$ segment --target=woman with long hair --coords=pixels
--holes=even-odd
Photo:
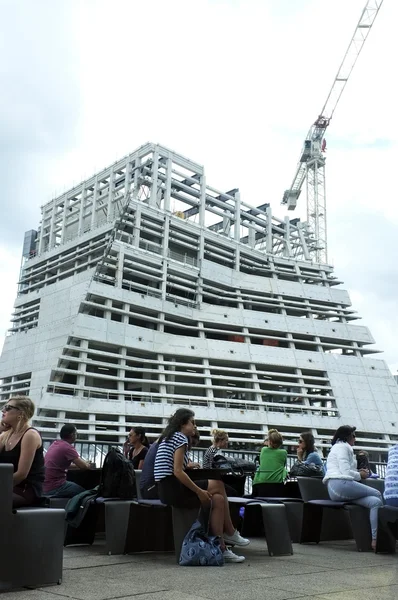
[[[165,504],[177,507],[199,508],[201,504],[208,505],[211,501],[210,528],[212,534],[220,537],[225,562],[243,562],[245,557],[235,555],[226,545],[246,546],[250,543],[248,539],[242,537],[234,527],[231,520],[228,503],[223,482],[216,480],[206,480],[192,481],[185,471],[189,460],[188,450],[190,437],[194,435],[195,431],[194,411],[184,408],[180,408],[170,418],[168,424],[162,433],[159,439],[154,469],[154,474],[160,500]]]
[[[324,473],[323,461],[317,452],[315,446],[315,440],[313,434],[310,432],[302,432],[299,437],[297,451],[297,457],[298,461],[308,465],[314,464],[322,468],[322,476]]]
[[[260,454],[260,464],[253,481],[253,495],[260,495],[260,488],[255,487],[261,484],[278,483],[283,483],[287,476],[286,464],[287,458],[287,451],[281,448],[283,442],[283,438],[279,431],[275,429],[270,429],[266,440]]]
[[[355,436],[356,427],[345,425],[338,428],[332,440],[332,447],[327,459],[326,470],[326,474],[323,481],[327,486],[328,492],[332,501],[337,501],[341,502],[348,501],[370,509],[370,523],[372,538],[372,549],[376,548],[378,509],[383,504],[381,493],[377,490],[368,486],[360,484],[361,479],[366,479],[369,474],[367,470],[363,469],[357,470],[357,461],[354,454],[353,447],[355,443],[356,435]]]
[[[214,468],[213,460],[215,455],[222,449],[226,449],[228,446],[229,437],[227,432],[223,430],[217,429],[213,429],[211,433],[213,437],[213,444],[206,451],[203,458],[203,468],[209,469]]]
[[[145,458],[148,452],[149,445],[144,428],[140,426],[136,426],[131,429],[128,437],[129,445],[128,458],[133,462],[133,468],[141,470],[143,466]]]
[[[0,463],[10,463],[14,466],[13,485],[13,507],[17,507],[33,505],[42,494],[42,486],[44,479],[44,462],[42,440],[38,431],[30,426],[29,421],[34,416],[35,406],[31,399],[26,396],[15,396],[10,398],[2,408],[2,422],[4,431],[0,436]]]

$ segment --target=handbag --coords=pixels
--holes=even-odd
[[[293,477],[323,477],[324,475],[322,467],[319,465],[311,464],[309,465],[299,461],[296,461],[293,465],[288,476]]]
[[[208,510],[202,508],[197,519],[188,532],[183,541],[179,561],[179,566],[224,566],[224,560],[223,553],[220,546],[220,537],[209,535],[209,521],[211,508]]]
[[[244,476],[248,474],[254,474],[256,471],[256,464],[252,461],[248,460],[225,455],[221,453],[216,453],[213,458],[213,468],[215,468],[230,472],[236,476]]]

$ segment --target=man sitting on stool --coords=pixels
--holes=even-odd
[[[90,463],[80,458],[78,453],[73,446],[76,439],[77,431],[75,425],[67,424],[62,427],[60,431],[60,440],[55,440],[50,446],[45,456],[45,479],[43,487],[43,495],[50,497],[57,497],[70,498],[84,491],[83,487],[75,483],[66,480],[67,472],[72,463],[76,468],[85,470],[91,467]]]

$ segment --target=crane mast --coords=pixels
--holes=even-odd
[[[384,0],[368,0],[362,13],[333,83],[319,116],[311,126],[304,142],[293,181],[289,189],[284,192],[282,204],[287,205],[288,210],[295,210],[305,180],[306,182],[307,208],[307,220],[309,228],[313,236],[313,245],[311,249],[315,257],[316,262],[327,263],[327,222],[325,176],[325,154],[326,142],[324,137],[338,103],[380,8]]]

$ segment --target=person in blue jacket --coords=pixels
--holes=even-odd
[[[321,467],[324,475],[324,467],[322,459],[318,453],[315,448],[315,442],[313,434],[310,432],[304,432],[300,434],[298,442],[297,455],[298,461],[302,462],[307,465],[314,464]]]

